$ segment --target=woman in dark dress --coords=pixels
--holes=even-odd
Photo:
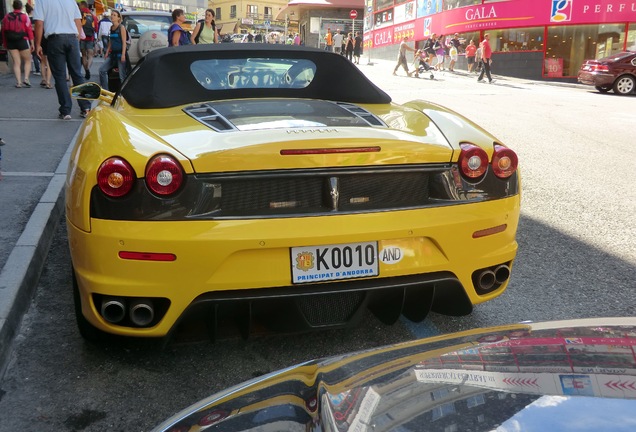
[[[354,63],[356,64],[360,64],[359,61],[360,61],[360,57],[362,54],[363,46],[362,48],[363,40],[363,39],[358,32],[355,33],[354,44],[354,48],[353,55],[355,59]]]

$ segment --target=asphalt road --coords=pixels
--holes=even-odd
[[[470,316],[454,318],[433,314],[423,324],[413,325],[403,322],[387,328],[370,315],[356,329],[291,335],[263,334],[246,341],[231,336],[212,345],[195,334],[186,336],[162,351],[156,344],[131,341],[95,346],[83,342],[75,327],[70,286],[70,264],[63,221],[56,234],[33,302],[22,323],[9,366],[0,385],[0,432],[22,430],[59,431],[146,431],[175,412],[208,395],[261,374],[314,358],[437,334],[477,327],[508,324],[524,320],[534,321],[607,316],[632,316],[636,300],[636,224],[632,221],[636,208],[633,136],[636,98],[599,94],[586,87],[562,87],[501,78],[493,85],[476,83],[474,77],[441,73],[436,81],[392,76],[393,63],[383,62],[368,67],[365,57],[360,68],[399,103],[419,97],[444,105],[476,121],[518,152],[523,176],[522,216],[518,236],[520,248],[508,291],[494,301],[478,306]]]

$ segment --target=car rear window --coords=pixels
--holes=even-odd
[[[150,30],[153,31],[162,31],[167,37],[168,33],[168,30],[172,22],[171,17],[169,16],[135,15],[127,15],[123,17],[123,23],[126,29],[131,35],[131,37],[136,38],[140,37],[144,33]]]
[[[259,58],[235,58],[233,59],[205,59],[192,62],[190,69],[197,81],[207,90],[214,90],[272,88],[305,88],[311,83],[315,76],[316,66],[312,61],[305,59]]]

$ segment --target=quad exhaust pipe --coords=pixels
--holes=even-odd
[[[497,266],[494,270],[496,284],[502,284],[508,280],[510,276],[511,272],[510,271],[510,266],[504,264]]]
[[[502,264],[497,266],[486,268],[476,271],[473,275],[473,281],[477,290],[484,292],[488,292],[499,287],[509,279],[511,274],[510,267],[506,264]]]
[[[131,299],[127,302],[125,298],[121,297],[112,297],[108,296],[103,298],[100,310],[101,316],[108,322],[112,324],[118,324],[125,320],[127,313],[129,319],[135,326],[142,327],[146,327],[153,321],[155,313],[153,302],[151,299],[143,298],[137,298]]]
[[[101,314],[104,319],[110,323],[116,324],[120,322],[125,318],[126,312],[125,302],[122,298],[110,297],[105,297],[102,302],[101,307]]]
[[[132,323],[140,327],[144,327],[148,325],[153,321],[154,317],[154,309],[152,301],[149,299],[140,298],[130,301],[129,317]]]
[[[494,271],[488,269],[484,269],[478,273],[477,278],[477,288],[483,291],[488,291],[492,289],[495,284],[496,280],[496,276]]]

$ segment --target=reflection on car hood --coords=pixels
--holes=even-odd
[[[181,412],[158,427],[156,431],[186,431],[208,429],[231,431],[265,430],[376,431],[392,430],[409,431],[480,431],[633,430],[636,423],[636,318],[615,318],[515,325],[467,332],[375,349],[307,363],[257,379],[213,396]]]

